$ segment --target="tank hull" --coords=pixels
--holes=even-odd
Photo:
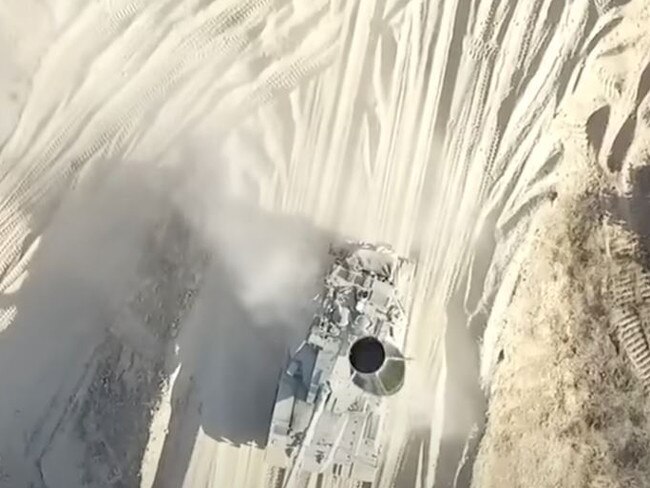
[[[347,242],[330,248],[333,263],[324,277],[323,290],[317,299],[319,305],[306,338],[289,360],[280,376],[267,445],[267,464],[284,469],[283,484],[286,488],[306,473],[326,473],[363,482],[373,482],[378,468],[382,451],[382,441],[388,408],[386,397],[397,394],[402,386],[406,369],[403,353],[408,325],[407,303],[410,299],[410,289],[415,268],[412,262],[399,256],[387,245],[378,246],[363,242]]]

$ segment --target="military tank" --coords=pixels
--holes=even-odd
[[[291,357],[280,375],[267,444],[267,463],[274,468],[274,486],[289,488],[301,485],[300,481],[316,475],[355,480],[361,486],[371,486],[379,466],[387,408],[385,398],[399,392],[404,382],[406,367],[403,353],[408,325],[407,299],[415,267],[413,262],[400,256],[388,245],[375,245],[364,242],[346,242],[329,247],[332,263],[324,278],[323,292],[317,297],[318,306],[306,338]]]

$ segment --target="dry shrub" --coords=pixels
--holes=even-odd
[[[583,195],[560,198],[541,212],[542,219],[518,288],[504,323],[502,339],[503,355],[492,384],[487,428],[475,466],[473,486],[482,488],[553,487],[650,487],[650,425],[647,399],[623,352],[618,350],[608,315],[610,295],[608,291],[615,265],[606,253],[605,232],[611,232],[604,223],[602,199],[589,191]]]

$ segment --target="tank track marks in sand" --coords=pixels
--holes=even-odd
[[[53,433],[41,457],[45,481],[51,486],[61,486],[52,483],[49,478],[58,479],[56,474],[58,454],[69,445],[79,445],[78,460],[83,467],[82,480],[95,486],[140,486],[142,479],[142,463],[151,439],[150,425],[161,401],[163,392],[170,380],[170,368],[175,361],[171,350],[182,318],[190,309],[201,281],[200,269],[207,259],[201,247],[193,242],[191,233],[180,215],[171,213],[164,216],[151,233],[138,268],[141,280],[133,296],[125,305],[132,320],[126,325],[146,332],[152,339],[151,344],[144,344],[118,324],[111,326],[104,340],[95,353],[83,385],[78,388],[68,411]],[[119,313],[116,322],[123,320],[125,315]]]
[[[276,467],[267,467],[267,471],[266,478],[264,485],[265,488],[283,488],[286,470],[284,468]]]
[[[51,208],[56,195],[67,189],[70,182],[86,165],[108,155],[121,156],[129,144],[134,144],[134,134],[143,131],[147,120],[167,107],[170,97],[182,94],[190,108],[177,125],[185,129],[191,124],[190,115],[214,104],[203,100],[203,95],[192,90],[187,77],[207,72],[226,73],[244,54],[249,62],[258,66],[263,76],[244,83],[235,90],[219,77],[210,91],[212,98],[241,101],[222,108],[234,110],[236,119],[242,116],[242,109],[251,110],[292,88],[330,62],[336,46],[335,30],[325,39],[321,34],[305,35],[305,43],[291,42],[291,53],[274,53],[281,47],[270,46],[264,51],[262,41],[268,41],[270,33],[263,30],[269,13],[279,9],[289,10],[292,2],[263,0],[213,2],[192,17],[184,16],[173,25],[169,2],[164,2],[160,8],[140,8],[141,2],[118,2],[103,19],[99,6],[77,20],[82,24],[59,39],[44,58],[35,79],[35,89],[42,93],[50,93],[49,80],[57,79],[56,90],[65,94],[54,99],[65,98],[66,103],[54,110],[55,102],[47,98],[30,100],[13,137],[7,142],[0,155],[7,169],[1,173],[0,184],[6,197],[0,205],[0,237],[6,245],[0,256],[0,270],[13,268],[30,228],[38,236],[44,224],[28,226],[29,215]],[[58,76],[61,52],[77,54],[73,44],[86,44],[86,39],[76,34],[96,24],[105,42],[93,42],[90,48],[96,61],[88,62],[86,71],[82,57],[78,61],[78,71],[83,83],[69,77],[61,81]],[[146,22],[167,27],[155,30],[158,41],[153,44],[145,33]],[[130,60],[120,74],[109,68],[117,58]],[[288,38],[295,26],[283,19],[279,31]],[[144,133],[160,134],[165,122],[158,121]],[[302,19],[308,23],[316,19],[312,5]],[[138,156],[146,159],[148,148],[140,144],[137,148]],[[46,105],[54,107],[43,115],[37,107]],[[17,137],[28,132],[29,145]],[[223,92],[233,91],[237,97],[226,97]],[[251,40],[261,36],[261,40],[251,47]],[[179,135],[176,128],[169,140]],[[119,34],[116,43],[108,41]],[[20,168],[12,164],[20,159]],[[277,54],[281,61],[276,62],[273,54]]]
[[[640,316],[632,307],[621,308],[615,306],[611,313],[611,318],[612,322],[616,328],[618,340],[626,353],[630,361],[646,392],[650,392],[650,349]]]
[[[112,483],[120,481],[126,484],[139,482],[139,467],[137,461],[142,457],[150,420],[150,412],[148,408],[139,408],[149,404],[154,399],[162,377],[145,363],[141,363],[133,353],[109,338],[104,355],[100,361],[95,379],[89,388],[88,395],[83,403],[76,427],[78,435],[84,440],[87,446],[85,461],[86,473],[90,480]],[[137,371],[134,379],[130,380],[128,371]],[[130,438],[129,442],[123,443],[125,438]],[[140,442],[131,442],[137,438]]]
[[[648,325],[650,325],[650,273],[637,262],[633,257],[638,249],[637,240],[633,236],[622,233],[609,242],[609,250],[615,264],[618,268],[614,273],[611,284],[612,304],[610,319],[620,345],[627,356],[646,393],[650,393],[650,344],[648,340]],[[621,228],[614,227],[617,231]]]
[[[192,304],[198,293],[203,277],[202,271],[208,259],[208,255],[197,243],[192,241],[191,232],[181,215],[173,213],[158,225],[147,243],[148,252],[144,255],[139,265],[142,274],[147,278],[129,303],[129,307],[140,323],[154,336],[163,343],[176,337],[181,320]]]
[[[371,482],[363,481],[357,481],[353,486],[353,488],[372,488],[372,484]]]
[[[266,488],[323,488],[327,487],[350,488],[375,488],[375,483],[368,481],[348,480],[335,476],[329,476],[324,473],[316,474],[312,474],[304,472],[300,474],[299,478],[289,485],[285,485],[287,471],[285,468],[275,467],[267,467],[266,476],[263,487]]]

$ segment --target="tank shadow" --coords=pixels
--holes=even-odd
[[[265,445],[281,369],[285,366],[289,356],[304,338],[315,308],[313,298],[319,291],[320,277],[324,269],[330,237],[303,221],[248,208],[238,210],[237,236],[217,236],[202,288],[193,312],[184,326],[184,337],[179,338],[181,363],[191,368],[200,412],[200,426],[206,434],[217,440],[227,440],[235,444]]]

